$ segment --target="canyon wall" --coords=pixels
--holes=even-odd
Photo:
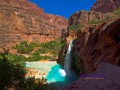
[[[119,24],[120,26],[119,12],[120,10],[117,10],[120,6],[120,1],[118,0],[97,0],[95,4],[93,6],[91,10],[92,11],[84,11],[84,10],[76,12],[73,14],[71,16],[68,20],[68,28],[70,33],[68,38],[74,38],[74,44],[72,52],[72,69],[74,69],[78,74],[85,73],[89,73],[95,71],[98,65],[102,62],[107,62],[120,66],[120,59],[119,44],[120,34],[119,36],[120,31]],[[78,30],[72,30],[71,31],[71,26],[74,26],[75,29],[76,29],[75,27],[80,26]],[[76,34],[73,36],[71,32],[72,31],[74,31]],[[115,9],[117,13],[113,12],[115,11]],[[72,28],[73,29],[73,27]]]
[[[38,6],[34,4],[27,0],[0,0],[0,46],[7,47],[9,48],[10,47],[13,45],[22,41],[34,42],[41,43],[49,41],[54,40],[61,37],[62,35],[62,29],[64,28],[66,30],[68,22],[64,17],[52,15],[53,14],[46,14],[42,8],[38,8]]]
[[[70,39],[74,39],[73,44],[72,53],[71,57],[72,57],[71,65],[71,69],[75,71],[79,76],[79,78],[75,81],[74,81],[69,85],[61,89],[57,89],[60,90],[119,90],[120,86],[120,78],[119,80],[120,74],[120,26],[120,10],[117,10],[118,9],[120,5],[119,0],[97,0],[97,1],[92,8],[91,11],[85,11],[83,10],[72,14],[68,21],[69,37],[67,37],[67,40],[70,41]],[[117,12],[118,13],[113,12],[116,10]],[[79,30],[78,28],[79,25]]]
[[[94,19],[101,20],[102,21],[106,16],[106,15],[100,12],[96,12],[90,11],[80,10],[82,11],[75,12],[74,15],[73,13],[69,19],[69,23],[68,21],[69,25],[78,24],[84,25],[88,24],[89,21]]]
[[[108,23],[100,25],[98,28],[94,27],[95,26],[88,28],[90,29],[86,29],[86,31],[81,31],[77,34],[77,38],[74,41],[74,45],[72,55],[72,59],[73,69],[74,67],[76,71],[80,73],[89,73],[95,71],[97,66],[102,62],[108,62],[112,64],[114,64],[120,66],[120,34],[120,19],[117,20],[112,22],[108,24]]]

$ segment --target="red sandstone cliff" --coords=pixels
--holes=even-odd
[[[100,12],[88,11],[82,10],[78,12],[75,12],[74,15],[73,13],[69,19],[69,23],[68,21],[69,26],[74,24],[75,25],[79,24],[83,26],[87,25],[89,22],[89,21],[93,20],[97,20],[102,21],[103,20],[108,16]]]
[[[69,25],[69,31],[70,29],[71,31],[70,26],[74,25],[74,27],[78,25],[82,25],[77,32],[73,30],[76,34],[76,36],[73,35],[70,30],[69,37],[67,38],[75,38],[73,44],[73,46],[71,54],[72,59],[71,64],[71,69],[75,70],[79,75],[84,74],[82,78],[82,76],[79,76],[79,78],[71,84],[64,88],[57,90],[119,90],[120,88],[120,79],[118,79],[120,76],[120,29],[120,17],[114,13],[111,11],[113,11],[119,8],[120,4],[120,1],[118,0],[97,0],[97,1],[93,7],[92,10],[94,11],[83,11],[77,12],[71,15],[71,16],[68,23]],[[104,76],[104,77],[99,76],[98,74],[100,74]]]
[[[40,43],[56,39],[61,37],[62,29],[65,28],[66,30],[67,26],[67,19],[64,18],[64,17],[52,15],[53,14],[48,14],[44,13],[44,10],[40,8],[38,8],[38,6],[30,2],[28,1],[30,0],[0,0],[0,47],[1,45],[5,47],[7,45],[8,47],[20,42],[23,41],[27,40],[29,42],[33,41],[34,42]]]
[[[107,62],[118,65],[120,66],[120,59],[119,54],[120,56],[119,49],[119,32],[120,32],[119,28],[120,22],[119,15],[117,15],[113,13],[106,13],[91,11],[82,11],[84,10],[77,12],[71,15],[71,16],[68,21],[69,27],[71,27],[73,24],[74,26],[81,25],[81,28],[80,26],[78,31],[77,29],[76,36],[74,36],[70,33],[69,37],[67,38],[73,38],[77,37],[74,41],[74,45],[72,55],[72,62],[73,66],[72,68],[77,71],[75,72],[82,73],[86,73],[93,72],[100,63],[104,61]],[[99,0],[95,3],[102,1],[101,2],[104,0]],[[102,3],[106,3],[105,1]],[[104,11],[104,6],[103,9]],[[71,30],[70,28],[68,29]],[[114,0],[110,0],[112,1]],[[74,31],[73,29],[72,31]],[[116,2],[117,4],[117,1]]]
[[[80,75],[82,74],[86,75],[85,77],[79,76],[79,78],[71,84],[64,88],[58,88],[58,90],[119,90],[120,88],[120,41],[120,16],[112,12],[117,9],[118,9],[120,5],[120,1],[118,0],[97,0],[97,1],[93,7],[92,10],[94,11],[85,11],[83,10],[72,14],[68,21],[69,37],[67,37],[68,42],[69,41],[73,38],[74,38],[72,51],[71,54],[71,69],[75,71]],[[76,30],[76,28],[78,25],[83,26]],[[102,77],[97,74],[100,74],[104,77]],[[73,26],[71,30],[71,28],[72,24]]]
[[[119,29],[120,23],[120,19],[117,20],[112,22],[106,23],[103,24],[98,27],[94,27],[94,26],[87,29],[85,30],[87,31],[81,30],[82,31],[77,34],[77,37],[74,42],[73,52],[73,59],[72,57],[73,63],[72,63],[74,67],[73,68],[80,73],[89,73],[94,71],[98,65],[102,62],[108,62],[112,64],[114,64],[120,66],[120,34],[120,27]]]
[[[112,12],[116,10],[120,7],[120,0],[97,0],[96,2],[91,9],[93,11],[106,13],[107,12]]]

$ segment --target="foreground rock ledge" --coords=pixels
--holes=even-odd
[[[81,77],[76,81],[74,82],[70,85],[64,88],[58,90],[120,90],[120,67],[119,67],[115,65],[111,65],[113,64],[102,62],[104,63],[99,64],[95,72],[92,73],[87,75],[87,77],[94,76],[95,76],[95,74],[97,79],[97,74],[100,73],[98,74],[104,75],[104,78],[98,79],[95,80],[95,79],[86,79],[82,77]]]

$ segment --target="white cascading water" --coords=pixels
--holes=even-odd
[[[69,46],[67,50],[67,53],[65,59],[64,65],[64,69],[67,75],[68,73],[68,76],[71,72],[70,68],[71,70],[71,51],[73,44],[73,40],[71,40],[69,44]]]
[[[68,84],[73,81],[77,79],[77,75],[74,73],[75,72],[71,70],[71,59],[72,61],[71,56],[71,51],[73,44],[73,40],[71,40],[69,44],[69,45],[66,55],[64,64],[64,68],[63,70],[59,64],[58,64],[52,67],[50,71],[49,70],[47,77],[46,75],[47,83],[55,83],[56,82],[59,86],[61,82],[61,86],[62,84],[63,86]]]

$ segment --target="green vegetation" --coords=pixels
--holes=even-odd
[[[120,8],[113,13],[116,15],[120,15]]]
[[[46,56],[40,56],[39,52],[37,51],[36,51],[28,57],[22,56],[11,54],[10,53],[5,56],[5,57],[11,61],[19,62],[20,64],[20,62],[23,63],[27,61],[37,61],[42,60],[51,59],[51,57],[49,56],[44,55]],[[2,58],[1,56],[0,58]]]
[[[54,56],[53,57],[54,59],[57,55],[58,56],[60,50],[63,45],[60,41],[61,40],[55,40],[53,41],[47,42],[40,45],[39,53],[40,52],[42,54],[43,54],[49,53]]]
[[[10,56],[9,53],[0,53],[0,83],[1,81],[0,86],[0,90],[44,90],[48,89],[46,90],[51,90],[49,86],[47,85],[49,84],[45,84],[46,80],[44,78],[40,79],[35,79],[34,77],[30,78],[25,78],[26,70],[23,62],[22,64],[21,61],[17,60],[14,61],[11,57],[7,57]]]
[[[16,55],[8,53],[9,52],[1,53],[0,54],[0,85],[0,90],[11,90],[9,89],[16,90],[50,90],[52,89],[47,83],[46,85],[46,80],[44,78],[40,79],[35,79],[35,77],[27,78],[25,76],[27,71],[25,67],[25,62],[28,61],[34,61],[50,59],[55,59],[56,56],[58,56],[59,51],[63,45],[64,44],[61,44],[60,40],[56,40],[48,42],[39,45],[35,43],[32,42],[28,44],[27,41],[21,42],[21,43],[14,46],[13,48],[17,50],[17,54]],[[39,48],[36,51],[35,49],[34,51],[35,47]],[[28,57],[27,57],[23,55],[28,55]],[[50,55],[47,54],[50,53]]]
[[[72,65],[71,65],[73,70],[78,74],[80,74],[84,73],[85,69],[84,71],[84,66],[82,61],[82,57],[77,55],[78,54],[74,51],[73,53],[72,51]]]
[[[13,48],[18,50],[16,51],[21,54],[29,54],[33,51],[36,46],[38,46],[36,43],[32,42],[31,41],[28,45],[27,41],[25,41],[21,42],[21,43],[16,45],[16,46]]]
[[[28,45],[27,41],[21,42],[21,43],[14,46],[13,48],[17,50],[17,53],[22,54],[20,55],[25,54],[29,55],[29,57],[21,56],[11,55],[13,54],[8,55],[7,57],[12,59],[13,60],[28,61],[36,61],[41,60],[52,59],[52,60],[56,58],[57,57],[62,46],[62,45],[59,39],[57,40],[56,40],[40,44],[34,43],[35,42],[30,42]],[[34,50],[35,47],[39,48],[37,49],[39,50]]]
[[[81,30],[79,29],[83,26],[81,25],[72,25],[68,27],[70,28],[68,29],[75,31]]]
[[[91,20],[87,23],[92,24],[99,24],[103,22],[104,21],[96,20],[98,19],[94,19],[92,20]]]
[[[8,53],[8,54],[5,55],[6,59],[10,60],[11,61],[15,61],[17,64],[17,62],[20,63],[20,62],[23,63],[26,61],[26,57],[22,56],[20,56]]]
[[[37,50],[27,58],[26,57],[25,61],[37,61],[42,60],[51,59],[51,57],[46,55],[45,56],[41,56],[39,51]]]
[[[106,16],[106,21],[109,20],[111,20],[113,17],[109,15]]]

